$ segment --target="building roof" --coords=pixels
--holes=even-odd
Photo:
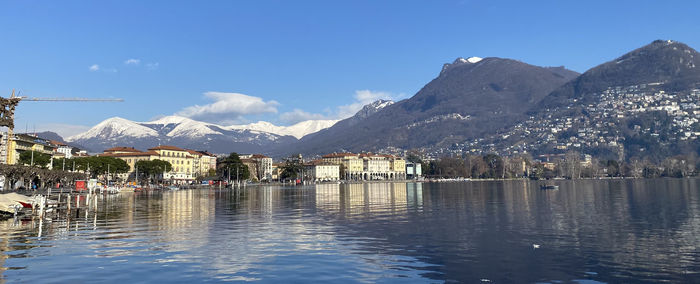
[[[387,158],[392,159],[396,157],[390,154],[377,154],[371,153],[367,152],[369,153],[364,153],[360,154],[360,157],[376,157]]]
[[[49,143],[52,144],[60,146],[67,146],[67,144],[54,140],[50,140]]]
[[[321,158],[339,158],[353,156],[358,156],[358,154],[350,153],[347,152],[343,153],[333,153],[321,156],[323,157]]]
[[[186,150],[175,146],[163,145],[159,145],[159,146],[147,149],[150,150],[163,150],[180,151],[186,151]]]
[[[303,166],[318,166],[322,165],[335,166],[340,166],[340,165],[327,162],[326,162],[322,160],[313,160],[303,164],[305,165]]]
[[[215,157],[217,155],[207,152],[209,151],[196,151],[202,154],[203,155]]]
[[[132,147],[113,147],[103,151],[104,153],[113,152],[143,152]]]
[[[199,152],[194,150],[186,149],[187,152],[193,155],[198,156],[202,156],[203,154]]]
[[[266,156],[261,154],[254,154],[250,157],[253,159],[257,159],[268,158],[270,158]]]
[[[160,155],[156,152],[152,151],[144,152],[139,151],[139,152],[118,153],[107,153],[99,154],[99,156],[114,157],[131,157],[152,156],[158,156]]]

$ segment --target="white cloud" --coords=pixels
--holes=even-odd
[[[50,123],[37,126],[37,131],[40,132],[47,131],[51,131],[57,133],[63,137],[64,139],[68,137],[76,135],[84,132],[90,129],[90,126],[78,125],[67,124],[55,123]]]
[[[215,122],[236,121],[241,120],[243,115],[251,115],[269,113],[277,113],[277,107],[279,103],[273,100],[265,101],[261,98],[238,93],[212,92],[207,92],[203,94],[208,99],[215,101],[205,105],[197,105],[186,107],[175,114],[178,115],[203,120]]]
[[[92,65],[88,67],[90,68],[88,68],[90,72],[99,72],[97,71],[104,72],[115,73],[119,71],[115,68],[103,68],[99,66],[101,65],[95,64]]]
[[[404,98],[405,94],[398,94],[398,95],[387,92],[366,90],[356,90],[353,98],[353,102],[349,104],[336,107],[335,111],[328,109],[325,110],[326,114],[311,113],[298,109],[292,110],[294,111],[282,113],[279,117],[281,121],[292,124],[307,120],[343,119],[353,116],[364,106],[380,99],[397,101]]]
[[[323,114],[317,114],[306,112],[300,109],[295,109],[291,112],[287,112],[280,115],[280,120],[290,124],[294,124],[300,122],[308,120],[319,120],[330,119]]]
[[[150,70],[154,70],[158,68],[159,67],[159,63],[157,62],[153,62],[151,63],[147,63],[146,65],[146,69]]]
[[[132,59],[128,59],[125,61],[124,62],[125,65],[139,65],[141,61],[142,60],[138,59],[130,58]]]

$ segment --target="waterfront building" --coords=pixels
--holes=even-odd
[[[55,151],[62,154],[64,158],[68,158],[68,159],[72,158],[72,154],[73,148],[64,143],[58,141],[52,140],[48,142],[55,146],[57,146],[56,147]]]
[[[194,177],[196,178],[202,176],[202,156],[203,156],[200,152],[193,150],[185,149],[189,154],[190,159],[191,157],[192,167],[192,172]]]
[[[377,155],[369,153],[359,155],[362,157],[363,161],[364,170],[363,171],[363,180],[384,180],[389,179],[390,165],[390,161],[383,155]]]
[[[0,145],[0,158],[4,164],[18,164],[20,154],[26,151],[33,151],[50,155],[53,157],[57,146],[51,144],[48,140],[40,138],[34,135],[18,133],[12,135],[12,137],[8,137],[8,135],[5,131],[2,135],[2,139]]]
[[[160,157],[159,154],[154,151],[143,152],[132,147],[115,147],[104,150],[99,156],[106,156],[118,158],[124,160],[128,164],[130,168],[129,172],[120,174],[117,175],[117,178],[123,180],[127,180],[135,178],[136,174],[136,170],[135,166],[136,162],[144,160],[146,161],[158,159]]]
[[[213,154],[206,151],[197,151],[201,154],[202,154],[200,162],[200,168],[202,177],[203,176],[209,176],[209,174],[212,169],[216,171],[216,163],[217,159],[216,155]]]
[[[340,166],[336,164],[326,163],[321,160],[317,160],[304,164],[303,175],[303,180],[306,181],[318,182],[327,181],[338,181],[340,178]]]
[[[175,146],[163,145],[147,149],[153,151],[159,154],[161,160],[169,162],[172,166],[172,171],[163,173],[163,179],[178,183],[184,183],[194,181],[195,177],[193,169],[194,159],[190,153],[186,150]]]
[[[259,181],[268,181],[272,180],[272,173],[273,163],[272,158],[266,156],[261,154],[242,154],[238,156],[243,160],[249,160],[243,164],[248,165],[249,170],[251,179],[256,179]]]
[[[406,161],[402,158],[391,155],[390,156],[389,158],[391,162],[390,165],[390,171],[391,171],[393,175],[393,179],[406,179]]]
[[[215,166],[216,157],[208,152],[185,149],[173,146],[163,145],[151,148],[144,152],[132,147],[114,147],[106,150],[99,156],[109,156],[119,158],[127,162],[131,170],[127,173],[119,175],[119,178],[125,180],[134,178],[136,170],[135,166],[136,162],[143,160],[155,160],[157,159],[169,162],[172,167],[172,171],[161,174],[162,179],[178,184],[191,183],[197,178],[207,176],[210,169],[212,169],[212,164]]]
[[[254,160],[250,158],[241,158],[241,162],[248,168],[249,174],[249,179],[254,180],[258,180],[258,163]],[[252,155],[241,155],[244,156],[249,157]]]
[[[362,177],[364,166],[363,161],[358,154],[350,153],[333,153],[331,154],[323,155],[322,158],[324,162],[341,166],[340,173],[343,179],[348,180],[360,180],[364,178]]]
[[[327,163],[339,165],[341,169],[341,176],[346,180],[385,180],[406,179],[405,159],[391,155],[366,153],[361,154],[347,153],[333,153],[322,156],[323,161]]]
[[[258,171],[257,176],[260,181],[268,181],[272,180],[272,158],[259,154],[255,154],[250,158],[256,162]]]
[[[414,163],[408,162],[404,165],[406,165],[406,178],[411,179],[415,179],[421,176],[422,174],[421,163]]]
[[[281,175],[282,168],[283,168],[285,164],[283,163],[273,163],[271,167],[271,181],[275,180],[279,180]]]

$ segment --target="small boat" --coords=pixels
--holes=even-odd
[[[20,212],[24,208],[32,208],[33,201],[30,197],[23,195],[15,193],[8,193],[4,194],[0,194],[0,213],[9,214],[16,214]]]
[[[540,189],[545,190],[558,190],[559,188],[559,186],[557,185],[542,185],[541,184]]]

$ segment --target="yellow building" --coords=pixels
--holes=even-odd
[[[388,179],[392,180],[399,179],[406,179],[405,159],[389,155],[366,153],[361,154],[347,153],[333,153],[322,156],[323,161],[326,163],[341,165],[341,177],[346,180],[377,180]]]
[[[163,178],[167,180],[178,181],[193,181],[195,177],[194,168],[194,158],[187,150],[174,146],[161,145],[147,150],[156,152],[160,157],[160,159],[169,162],[172,166],[172,170],[164,174]]]
[[[140,151],[132,147],[114,147],[103,151],[105,152],[99,156],[106,156],[118,158],[123,160],[129,165],[130,169],[128,173],[120,174],[118,176],[120,179],[127,180],[135,177],[135,166],[136,162],[144,160],[146,161],[158,159],[159,157],[158,153],[153,151],[145,152]]]
[[[209,153],[179,148],[180,147],[162,145],[148,149],[145,153],[132,147],[114,147],[106,150],[99,156],[109,156],[119,158],[127,162],[130,167],[130,172],[119,176],[123,179],[132,179],[135,175],[135,163],[142,160],[161,160],[169,162],[172,166],[172,170],[163,174],[163,179],[171,181],[175,183],[188,183],[194,181],[196,178],[206,176],[212,164],[212,159],[215,160],[215,156]]]
[[[403,158],[397,157],[392,157],[391,160],[390,170],[394,172],[398,177],[403,176],[403,178],[405,178],[406,172],[406,162]]]
[[[7,164],[18,164],[20,153],[27,151],[33,151],[50,155],[53,157],[57,146],[50,144],[47,140],[39,138],[36,136],[28,134],[15,134],[11,137],[7,137],[7,133],[2,133],[2,141],[0,154],[2,157],[2,161]]]
[[[322,156],[322,160],[326,163],[340,165],[342,165],[341,172],[340,174],[343,179],[348,180],[358,180],[362,179],[362,174],[364,167],[363,160],[361,159],[359,154],[349,153],[333,153]]]

